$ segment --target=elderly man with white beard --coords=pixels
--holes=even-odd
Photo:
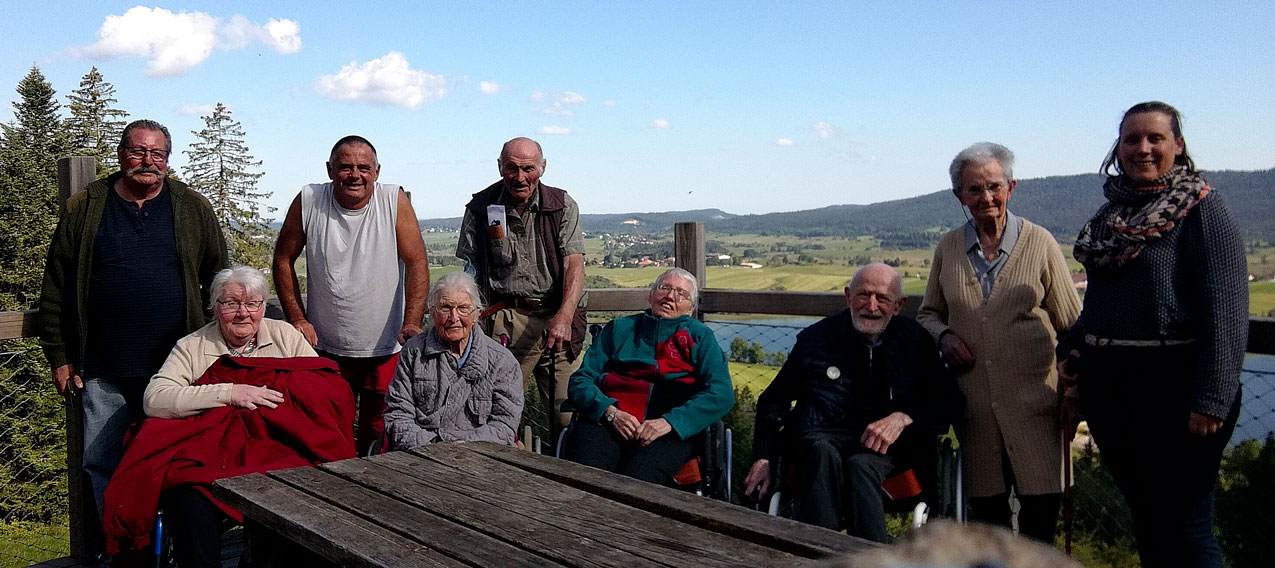
[[[795,519],[883,543],[891,540],[885,530],[883,481],[897,471],[909,468],[920,459],[933,459],[933,442],[963,410],[963,399],[929,334],[911,318],[897,315],[905,302],[900,275],[890,266],[878,263],[860,268],[845,289],[848,309],[820,321],[801,332],[782,369],[758,398],[754,445],[755,462],[745,480],[746,493],[760,500],[773,488],[772,480],[783,473],[772,471],[771,461],[781,452],[796,469],[796,496]],[[781,425],[783,441],[777,441]]]

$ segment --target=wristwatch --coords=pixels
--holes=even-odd
[[[604,418],[607,423],[613,423],[616,415],[619,411],[614,407],[608,407],[608,410],[604,414]]]

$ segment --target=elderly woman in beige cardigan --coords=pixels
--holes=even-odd
[[[1017,517],[1020,534],[1050,543],[1053,539],[1062,491],[1063,445],[1054,351],[1058,335],[1068,330],[1077,318],[1081,307],[1059,246],[1048,231],[1008,212],[1007,205],[1016,184],[1012,174],[1013,154],[1002,145],[984,142],[970,146],[958,154],[949,168],[955,195],[971,216],[970,222],[946,234],[936,249],[924,300],[917,319],[933,334],[948,364],[960,372],[959,382],[968,402],[961,433],[968,490],[971,496],[970,519],[1010,527],[1009,493],[1012,488],[1021,506]]]

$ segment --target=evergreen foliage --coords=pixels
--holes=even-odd
[[[0,273],[0,310],[30,309],[38,299],[47,247],[56,224],[59,206],[57,202],[57,160],[66,154],[68,147],[55,91],[37,67],[33,67],[17,86],[19,99],[13,103],[15,121],[3,126],[3,137],[0,141],[0,236],[0,265],[6,267]]]
[[[67,154],[68,146],[56,93],[37,67],[33,67],[17,86],[18,100],[13,103],[15,121],[4,125],[0,146],[0,245],[0,311],[32,309],[38,301],[46,253],[57,219],[57,159]],[[0,519],[7,525],[21,521],[48,523],[65,517],[67,498],[65,475],[65,439],[63,403],[48,381],[48,368],[33,338],[0,342],[0,444]]]
[[[244,141],[244,132],[240,123],[232,119],[230,109],[219,102],[211,114],[203,117],[205,128],[194,132],[196,139],[185,152],[190,162],[183,171],[187,183],[209,199],[226,238],[231,263],[248,265],[261,269],[269,266],[272,244],[268,221],[261,216],[261,201],[270,196],[270,192],[257,190],[257,181],[264,174],[249,171],[260,167],[262,162],[254,159]],[[275,211],[275,207],[264,207],[267,213]]]
[[[118,100],[114,97],[115,87],[104,79],[95,66],[81,80],[79,88],[71,92],[67,97],[70,116],[65,123],[71,151],[76,155],[90,156],[94,158],[98,177],[103,177],[109,174],[117,164],[115,160],[115,150],[125,125],[128,113],[113,106]]]

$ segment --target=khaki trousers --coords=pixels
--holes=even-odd
[[[535,378],[544,416],[557,418],[549,421],[549,439],[541,441],[553,446],[556,442],[558,433],[570,422],[571,414],[560,412],[562,403],[567,397],[567,388],[570,375],[580,368],[582,356],[569,362],[562,350],[555,354],[552,378],[546,367],[537,365],[545,351],[545,338],[552,312],[532,311],[514,308],[504,308],[491,315],[491,337],[499,341],[505,336],[508,340],[506,344],[520,364],[525,384],[530,378]],[[529,444],[530,440],[524,440],[524,444]]]

